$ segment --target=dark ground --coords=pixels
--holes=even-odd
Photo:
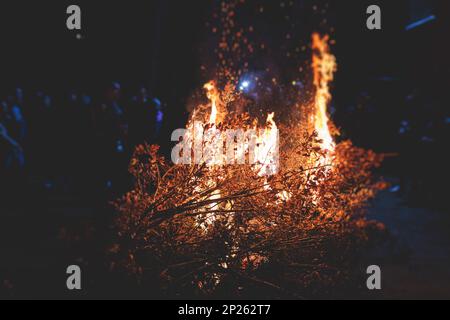
[[[111,233],[109,229],[111,214],[107,209],[68,206],[64,198],[54,200],[50,210],[41,211],[38,207],[35,211],[11,209],[1,211],[0,236],[1,267],[0,272],[0,298],[84,298],[127,297],[124,290],[132,290],[138,292],[134,286],[126,284],[120,276],[109,272],[106,251]],[[382,272],[382,292],[370,292],[360,288],[365,284],[352,283],[347,286],[354,291],[350,296],[365,299],[450,299],[450,258],[448,252],[450,245],[450,216],[445,211],[408,207],[400,194],[385,190],[375,199],[368,218],[384,223],[391,237],[387,241],[368,252],[363,263],[380,265]],[[68,293],[65,287],[66,274],[65,269],[72,264],[79,264],[84,271],[83,278],[83,290],[76,294]]]
[[[450,214],[442,210],[409,207],[398,194],[386,191],[377,197],[370,211],[369,217],[385,224],[388,230],[392,234],[393,238],[391,245],[373,251],[373,264],[377,264],[381,267],[383,276],[382,281],[383,288],[381,296],[388,299],[450,299],[450,257],[449,253],[450,243],[450,236],[448,232],[450,225]]]

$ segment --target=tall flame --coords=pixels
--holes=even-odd
[[[327,107],[332,97],[329,91],[329,83],[333,81],[334,77],[334,73],[337,69],[336,59],[330,52],[328,43],[329,37],[327,36],[321,37],[315,32],[312,37],[313,42],[312,47],[313,51],[312,64],[314,75],[314,85],[316,89],[314,117],[314,128],[318,134],[318,137],[321,141],[321,149],[333,152],[335,149],[335,145],[329,127],[329,120],[327,112]]]
[[[257,157],[258,161],[261,166],[258,170],[260,176],[269,176],[273,175],[277,173],[279,169],[279,137],[278,130],[275,120],[274,122],[275,113],[270,113],[267,117],[266,125],[262,133],[259,138],[258,145]]]
[[[204,85],[204,89],[206,89],[206,94],[211,103],[211,111],[209,123],[211,124],[215,124],[219,123],[222,119],[222,115],[219,110],[221,103],[219,90],[218,90],[214,81],[210,81]]]

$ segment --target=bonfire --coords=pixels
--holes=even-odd
[[[255,290],[284,296],[301,297],[314,282],[336,282],[345,273],[345,256],[353,250],[349,243],[365,240],[365,228],[368,224],[361,212],[368,202],[384,184],[373,179],[371,171],[381,163],[382,157],[372,152],[356,148],[348,141],[335,142],[337,132],[326,111],[331,100],[330,87],[337,67],[335,58],[330,52],[328,36],[313,34],[312,57],[313,96],[310,104],[300,106],[302,114],[307,114],[306,121],[293,118],[289,123],[276,123],[276,113],[268,113],[264,123],[246,113],[229,112],[237,104],[245,103],[236,85],[231,82],[220,89],[217,81],[208,82],[203,88],[208,102],[199,105],[193,112],[185,130],[176,139],[175,155],[183,160],[175,164],[158,154],[158,145],[142,145],[137,148],[131,161],[130,170],[135,179],[134,188],[115,204],[118,211],[117,226],[119,241],[115,247],[115,265],[120,266],[150,286],[168,294],[209,295],[225,291],[230,295]],[[240,141],[234,135],[231,143],[224,143],[223,136],[230,130],[247,132]]]

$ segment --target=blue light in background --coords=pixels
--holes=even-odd
[[[434,15],[430,15],[426,17],[410,24],[407,27],[406,25],[406,30],[409,31],[420,26],[432,21],[436,20],[436,16]]]
[[[241,92],[242,91],[247,91],[245,90],[249,89],[251,83],[249,82],[251,81],[245,80],[243,81],[242,82],[239,88]]]

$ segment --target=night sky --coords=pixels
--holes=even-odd
[[[210,31],[215,24],[213,15],[221,1],[198,0],[194,1],[159,0],[145,1],[76,1],[82,10],[82,32],[66,30],[66,9],[71,1],[18,1],[3,2],[0,6],[0,38],[2,42],[0,65],[2,95],[9,94],[15,86],[49,91],[54,95],[66,94],[71,88],[101,95],[111,81],[120,81],[125,84],[125,89],[145,85],[179,114],[184,111],[189,96],[214,74],[216,40]],[[285,54],[299,46],[309,46],[311,32],[329,33],[336,42],[332,49],[338,60],[339,68],[335,85],[335,104],[347,105],[354,103],[355,96],[369,87],[374,88],[373,81],[380,79],[394,80],[395,84],[387,89],[393,93],[388,108],[393,107],[416,87],[437,97],[444,91],[440,87],[449,74],[448,46],[444,41],[449,22],[448,4],[440,1],[399,1],[329,1],[297,0],[289,7],[289,1],[248,0],[238,15],[238,23],[256,28],[251,41],[267,44],[268,49],[249,58],[250,67],[256,71],[268,65],[275,66],[288,83],[298,74],[298,65],[309,64],[309,51],[288,60]],[[366,9],[369,4],[379,4],[382,8],[382,31],[369,31],[366,27]],[[437,17],[436,22],[406,33],[405,26],[431,8]],[[266,7],[264,16],[255,14],[260,6]],[[208,72],[200,73],[200,66],[205,66]],[[82,39],[77,39],[77,33],[81,34]],[[289,24],[284,18],[289,15]]]

